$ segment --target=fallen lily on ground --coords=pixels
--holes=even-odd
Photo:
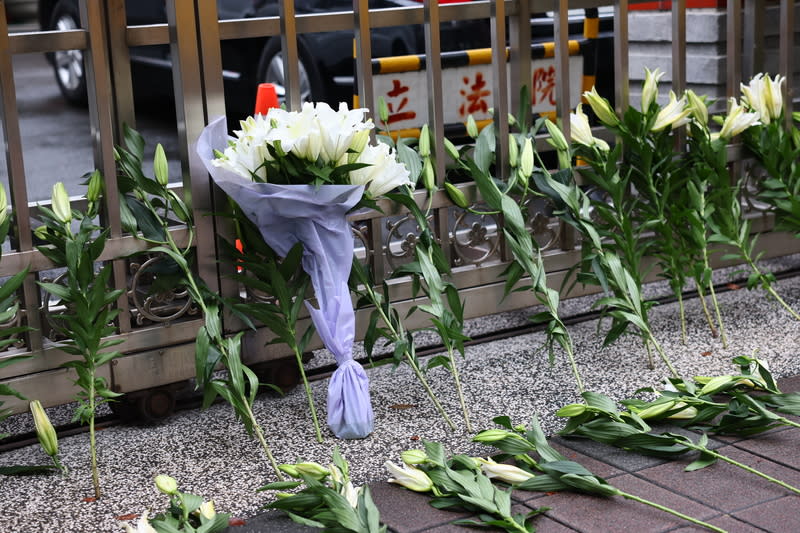
[[[228,528],[230,515],[216,512],[213,501],[204,501],[202,497],[179,491],[177,481],[172,477],[165,475],[158,475],[155,479],[155,484],[159,491],[169,497],[169,506],[167,510],[149,519],[149,511],[143,512],[135,528],[129,524],[125,524],[126,533],[219,533]]]
[[[587,391],[582,394],[586,404],[569,404],[558,410],[556,415],[570,419],[559,435],[584,437],[599,442],[645,455],[667,458],[674,458],[691,451],[699,452],[699,457],[688,465],[684,470],[692,471],[704,468],[721,460],[798,494],[800,489],[722,454],[708,448],[708,437],[704,432],[696,443],[687,436],[668,432],[655,433],[643,418],[634,411],[618,411],[614,402],[609,398],[601,394]],[[674,409],[679,412],[686,408],[678,406]]]
[[[410,450],[402,455],[405,461],[409,456],[417,464],[398,467],[389,461],[385,464],[394,477],[388,481],[417,492],[428,493],[432,495],[431,505],[438,509],[451,509],[464,510],[477,513],[477,518],[457,520],[452,524],[479,527],[494,527],[510,533],[518,532],[527,533],[534,531],[532,518],[544,512],[547,508],[536,509],[526,514],[520,513],[512,514],[511,491],[501,489],[492,483],[491,477],[498,477],[499,470],[487,472],[483,465],[491,462],[462,455],[447,457],[445,449],[439,442],[424,442],[425,450]]]
[[[284,511],[294,522],[308,526],[334,531],[360,533],[384,533],[387,528],[381,524],[379,512],[373,501],[368,486],[355,487],[349,477],[349,466],[336,447],[333,452],[331,465],[327,468],[316,463],[308,462],[280,465],[281,470],[298,481],[275,482],[262,487],[260,491],[268,490],[283,491],[300,488],[296,493],[277,492],[277,499],[269,503],[265,507]]]
[[[648,388],[641,391],[659,393],[659,398],[649,402],[638,399],[628,399],[621,402],[633,413],[648,421],[668,420],[678,425],[717,434],[753,435],[781,426],[800,427],[798,423],[779,414],[800,415],[800,393],[781,393],[765,362],[752,357],[740,356],[733,359],[733,363],[740,366],[740,374],[709,377],[699,376],[689,380],[678,378],[668,378],[665,389],[658,391]]]
[[[530,478],[511,484],[513,488],[520,490],[548,492],[565,491],[573,491],[605,496],[618,496],[650,506],[716,532],[725,532],[722,529],[678,511],[621,490],[610,484],[602,478],[593,474],[579,463],[569,460],[549,445],[536,417],[532,420],[530,430],[524,426],[512,426],[510,419],[506,416],[494,418],[494,422],[505,428],[485,430],[474,436],[474,441],[490,445],[512,456],[515,462],[530,473]],[[531,455],[533,452],[539,456],[538,460]]]

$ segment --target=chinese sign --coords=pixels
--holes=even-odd
[[[487,64],[442,68],[442,81],[445,124],[464,123],[470,114],[478,121],[491,118],[488,110],[493,107],[492,90],[492,66]],[[428,99],[426,74],[424,70],[373,74],[373,83],[375,100],[382,96],[389,110],[389,127],[393,130],[416,128],[427,122]],[[555,86],[556,72],[553,58],[532,60],[531,107],[533,113],[541,113],[556,110],[556,93]],[[570,85],[570,107],[575,107],[580,101],[582,86],[583,57],[571,55],[569,63]]]

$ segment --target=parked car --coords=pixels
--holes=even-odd
[[[353,35],[351,31],[300,34],[298,41],[301,98],[308,101],[325,101],[333,105],[340,101],[352,102],[354,76]],[[221,45],[226,104],[230,114],[245,114],[252,111],[257,84],[264,81],[275,83],[280,98],[285,82],[279,37],[224,40]],[[169,77],[171,62],[169,45],[155,45],[132,48],[130,53],[135,96],[171,100],[172,83]],[[83,55],[79,49],[48,54],[54,70],[56,81],[65,99],[74,105],[85,105],[87,97]],[[376,57],[424,53],[423,31],[421,26],[406,25],[372,30],[372,55]],[[490,31],[488,20],[471,20],[445,23],[441,27],[441,46],[444,51],[489,47]],[[47,30],[64,30],[80,28],[78,0],[39,0],[38,13],[41,28]],[[218,13],[221,20],[274,16],[278,15],[278,0],[217,0]],[[161,0],[133,0],[126,2],[127,25],[166,23],[165,1]],[[297,14],[319,13],[352,10],[351,0],[295,0]],[[533,41],[552,40],[552,25],[536,23],[541,17],[532,19]],[[369,0],[370,9],[419,5],[415,0]],[[582,19],[578,16],[570,25],[571,32],[578,35],[582,32]],[[607,17],[600,29],[609,31],[611,19]],[[614,54],[603,54],[605,58],[611,59]]]

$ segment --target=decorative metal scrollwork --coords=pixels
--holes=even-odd
[[[758,199],[758,195],[762,192],[761,182],[768,177],[762,167],[756,163],[752,162],[749,164],[745,163],[744,178],[740,192],[742,205],[744,212],[759,212],[764,213],[770,211],[770,206],[766,203]]]
[[[392,270],[413,258],[415,249],[421,230],[417,224],[413,216],[409,214],[397,219],[388,219],[386,222],[387,233],[385,251],[387,260]]]
[[[131,312],[136,324],[140,326],[149,321],[157,323],[171,322],[185,315],[196,315],[199,311],[189,296],[188,291],[181,287],[174,287],[164,290],[152,291],[158,275],[154,266],[165,258],[160,255],[154,255],[149,257],[142,263],[131,262],[129,268],[132,275],[130,283],[130,288],[127,294],[132,307]]]
[[[466,210],[458,210],[452,230],[452,241],[455,254],[453,261],[455,266],[468,265],[477,265],[489,259],[497,253],[500,243],[498,231],[499,225],[498,216],[491,214],[479,214],[470,212]]]

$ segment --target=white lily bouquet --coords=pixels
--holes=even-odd
[[[206,126],[197,143],[197,152],[214,180],[239,206],[248,218],[256,224],[266,243],[283,258],[298,241],[303,245],[302,267],[311,277],[319,309],[306,304],[320,338],[336,358],[338,368],[331,378],[328,394],[328,425],[338,438],[364,438],[373,430],[373,417],[366,373],[352,357],[355,321],[348,283],[353,254],[353,238],[346,214],[357,205],[372,205],[377,198],[399,186],[411,184],[407,168],[398,162],[392,149],[384,144],[368,144],[370,131],[374,127],[365,109],[350,110],[342,103],[337,111],[323,103],[306,103],[299,113],[273,108],[265,115],[257,115],[241,122],[242,129],[229,139],[224,116]]]

